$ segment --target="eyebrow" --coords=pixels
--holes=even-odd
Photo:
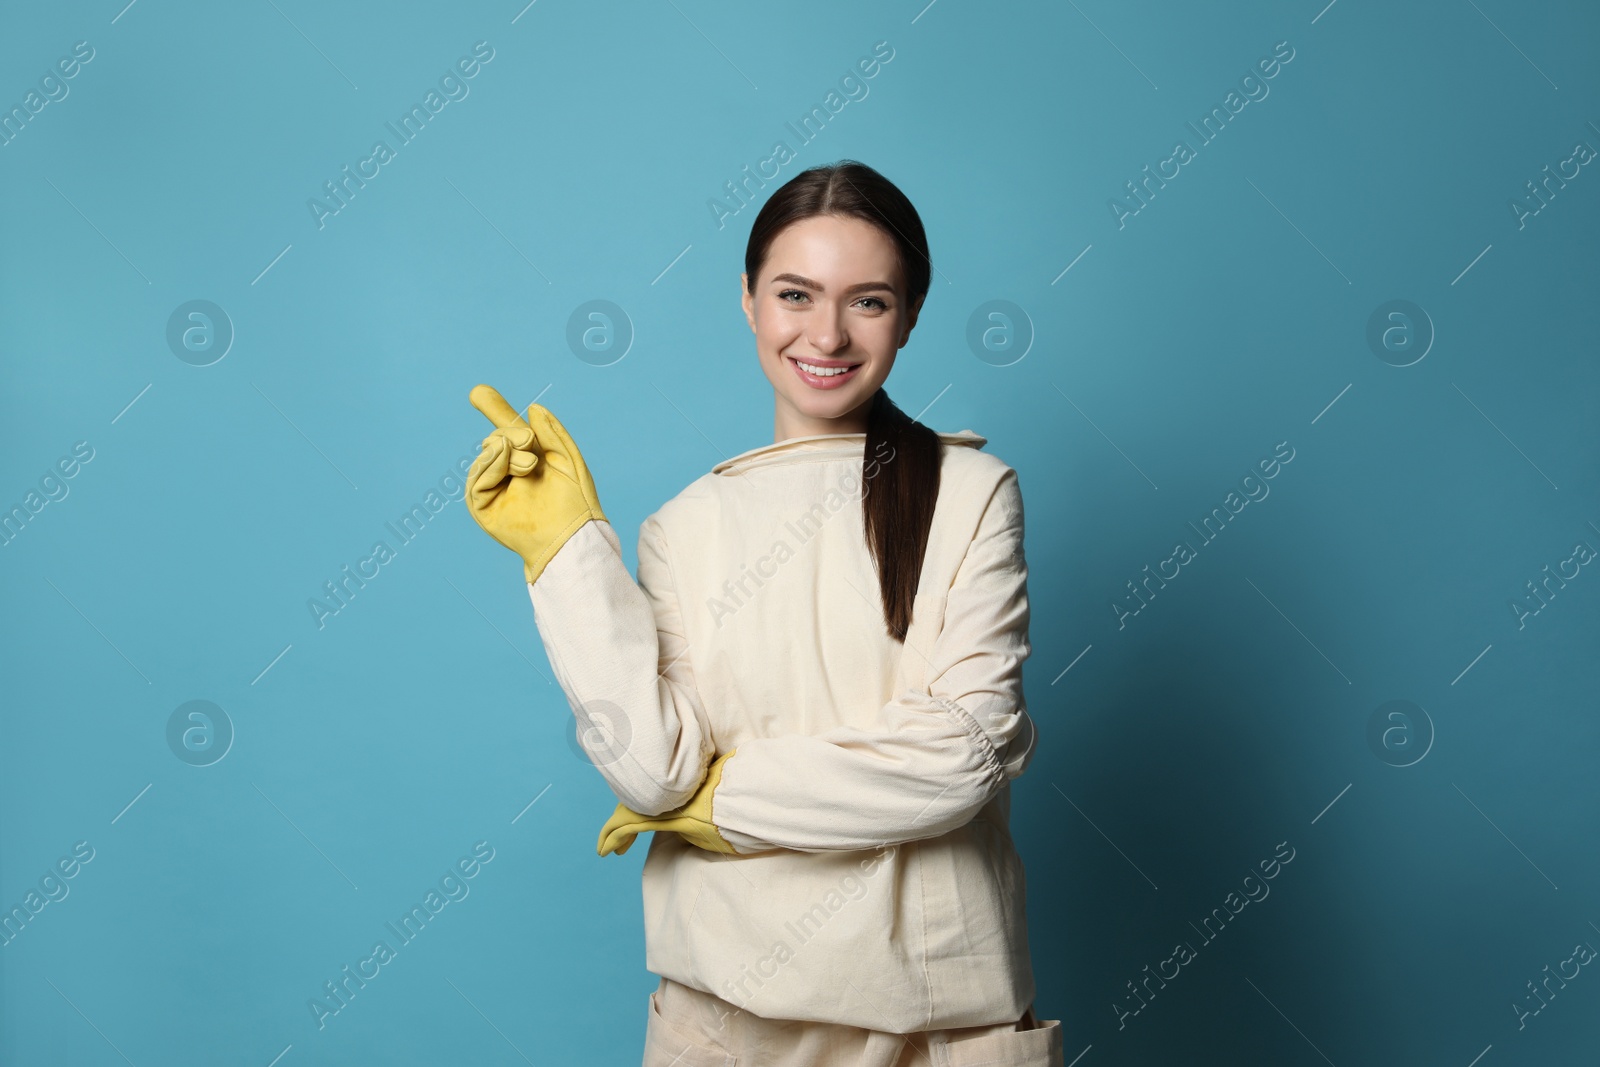
[[[770,283],[789,282],[822,292],[827,291],[822,284],[797,274],[789,273],[782,273],[774,276],[770,279]],[[894,294],[894,288],[886,282],[878,281],[860,283],[847,287],[844,291],[844,296],[860,292],[873,291],[886,291]]]

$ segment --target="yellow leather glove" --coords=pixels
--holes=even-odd
[[[472,516],[494,539],[523,557],[526,582],[533,583],[563,544],[589,520],[605,520],[591,476],[569,433],[547,409],[535,402],[528,407],[526,421],[494,388],[480,384],[471,391],[469,401],[497,427],[482,441],[482,451],[466,476],[465,501]]]
[[[720,781],[724,763],[735,754],[736,749],[714,759],[709,766],[707,774],[694,796],[685,804],[656,816],[643,815],[620,803],[600,832],[597,854],[604,856],[610,853],[625,854],[638,834],[650,831],[674,831],[696,846],[709,851],[736,855],[734,847],[725,840],[711,820],[713,794]]]

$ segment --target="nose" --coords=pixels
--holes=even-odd
[[[842,320],[842,312],[834,307],[826,310],[820,309],[810,317],[807,340],[818,353],[828,355],[842,350],[848,347],[849,337]]]

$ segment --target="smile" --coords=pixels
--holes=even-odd
[[[826,366],[821,364],[802,361],[793,357],[785,357],[795,369],[797,376],[808,385],[821,389],[837,388],[854,376],[862,364],[854,364],[847,366]]]

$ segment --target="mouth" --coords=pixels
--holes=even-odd
[[[801,360],[794,357],[785,357],[802,381],[813,388],[826,389],[838,388],[857,374],[862,364],[839,360]]]

